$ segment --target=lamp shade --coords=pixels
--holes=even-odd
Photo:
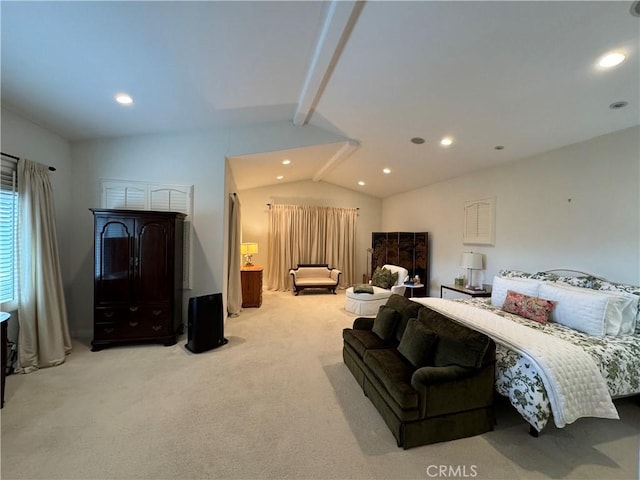
[[[462,268],[473,269],[483,269],[483,261],[482,254],[478,253],[470,252],[464,252],[461,258],[460,265]]]
[[[242,243],[241,246],[241,254],[244,255],[250,255],[257,254],[258,252],[258,244],[256,243]]]

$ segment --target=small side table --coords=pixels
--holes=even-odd
[[[491,285],[483,285],[483,290],[474,290],[465,288],[460,286],[450,285],[441,285],[441,298],[449,299],[470,298],[487,297],[491,297]]]
[[[242,266],[241,271],[242,297],[242,307],[247,308],[251,307],[258,308],[261,306],[262,300],[263,267],[261,266],[254,265],[250,266]]]
[[[405,297],[426,297],[426,290],[425,285],[421,283],[417,284],[411,283],[405,283],[403,284],[406,288],[405,293]]]

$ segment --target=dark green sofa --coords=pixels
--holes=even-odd
[[[495,344],[489,337],[460,324],[428,308],[399,295],[393,294],[376,318],[356,318],[352,328],[343,329],[344,348],[343,353],[344,362],[392,431],[399,447],[407,448],[476,435],[492,430],[495,422],[493,404],[495,359]]]

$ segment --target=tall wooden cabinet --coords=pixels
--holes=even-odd
[[[183,223],[185,215],[181,213],[131,210],[91,209],[94,216],[94,333],[91,350],[96,351],[108,345],[140,341],[150,341],[161,342],[168,346],[176,343],[176,337],[182,330]]]
[[[428,232],[372,232],[372,259],[371,272],[374,272],[376,267],[386,264],[391,264],[401,266],[407,269],[411,278],[418,275],[425,286],[425,295],[428,291],[429,281],[429,257]]]

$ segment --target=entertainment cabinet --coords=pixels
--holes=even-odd
[[[97,351],[108,345],[144,341],[160,342],[167,346],[176,344],[176,337],[182,330],[183,221],[186,215],[174,212],[102,209],[91,209],[94,216],[94,327],[92,350]]]

